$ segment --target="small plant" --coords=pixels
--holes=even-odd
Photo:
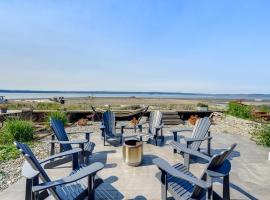
[[[208,104],[204,103],[201,103],[201,102],[197,104],[197,107],[207,107],[208,109]]]
[[[14,159],[17,159],[20,155],[20,153],[14,144],[3,144],[5,145],[0,145],[0,163],[6,161]],[[36,146],[39,143],[35,142],[24,142],[31,147],[31,148]]]
[[[228,106],[227,114],[228,113],[230,115],[241,118],[246,119],[252,119],[252,106],[241,104],[240,104],[236,102],[230,102]]]
[[[270,106],[266,105],[262,105],[260,106],[259,107],[259,111],[262,112],[270,112]]]
[[[251,132],[252,137],[256,142],[258,144],[268,147],[270,147],[270,126],[269,124],[265,124],[260,126],[255,126],[255,127],[252,133]]]
[[[50,118],[52,118],[62,121],[63,124],[66,125],[67,125],[68,121],[66,113],[61,111],[53,111],[55,112],[50,112],[48,116],[47,123],[48,121],[48,126],[50,122]]]
[[[10,144],[8,145],[0,145],[0,162],[3,161],[5,161],[18,158],[20,154],[20,153],[14,145]]]
[[[32,122],[18,119],[19,118],[10,118],[6,120],[3,127],[0,132],[0,144],[4,145],[8,144],[12,144],[15,141],[25,142],[33,140],[34,126]]]

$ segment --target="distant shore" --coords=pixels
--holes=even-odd
[[[0,96],[4,96],[8,99],[45,99],[57,97],[74,98],[89,98],[93,97],[96,98],[100,97],[109,98],[131,98],[129,97],[138,98],[146,98],[157,99],[157,98],[189,100],[228,100],[226,101],[232,100],[241,99],[249,101],[270,101],[270,94],[221,94],[199,93],[191,93],[169,92],[135,92],[113,91],[41,91],[19,90],[0,90]]]
[[[160,109],[172,109],[187,110],[191,110],[196,109],[196,105],[199,103],[205,103],[209,105],[210,109],[225,109],[227,105],[231,99],[190,99],[168,98],[159,98],[147,97],[149,98],[141,97],[72,97],[68,98],[65,98],[65,106],[71,106],[71,107],[75,106],[92,105],[98,107],[105,107],[109,105],[113,107],[129,106],[136,105],[148,105],[155,108]],[[48,98],[32,98],[30,99],[13,99],[9,100],[9,103],[14,103],[21,104],[19,103],[28,104],[33,104],[42,102],[46,103],[53,102]],[[251,105],[270,105],[270,100],[259,102],[248,100],[244,100],[243,103]]]

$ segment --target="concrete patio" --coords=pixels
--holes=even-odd
[[[91,140],[97,144],[93,156],[92,162],[98,161],[104,163],[105,167],[98,175],[104,179],[105,183],[98,189],[106,193],[106,196],[100,196],[97,190],[97,199],[131,199],[142,200],[146,199],[151,200],[158,200],[161,196],[160,184],[155,175],[158,171],[157,167],[152,162],[153,158],[160,157],[165,159],[172,164],[183,161],[182,157],[177,154],[173,154],[172,148],[167,144],[172,140],[172,136],[167,130],[163,131],[166,133],[166,143],[161,147],[157,147],[153,145],[144,143],[144,151],[143,164],[138,167],[131,167],[123,163],[122,154],[122,147],[104,146],[99,133],[92,134]],[[239,143],[230,158],[232,165],[232,169],[230,178],[231,184],[231,199],[269,199],[270,193],[270,161],[267,160],[269,149],[258,146],[248,138],[243,136],[218,133],[212,133],[213,138],[212,147],[214,152],[219,152],[233,143]],[[0,200],[20,199],[24,199],[25,181],[23,177],[22,179],[7,189],[0,193]],[[56,179],[67,175],[70,171],[70,164],[66,164],[55,169],[48,169],[50,176]],[[191,163],[191,170],[196,176],[200,176],[205,166],[205,163]],[[222,193],[221,184],[215,182],[214,190]]]

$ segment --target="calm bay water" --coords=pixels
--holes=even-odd
[[[0,92],[0,96],[5,96],[5,98],[10,99],[22,99],[45,98],[50,98],[62,96],[65,97],[87,97],[91,96],[96,97],[134,97],[155,98],[167,98],[190,99],[236,99],[259,100],[270,100],[270,95],[268,94],[198,94],[176,93],[170,93],[142,92],[144,93],[138,92]]]

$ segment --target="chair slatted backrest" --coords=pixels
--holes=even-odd
[[[192,134],[191,138],[203,138],[207,136],[209,129],[211,125],[211,122],[209,118],[208,117],[204,117],[197,120],[193,131]],[[203,141],[199,141],[197,142],[193,142],[191,145],[191,149],[196,150],[198,150],[202,142]]]
[[[214,170],[216,168],[221,166],[230,155],[234,149],[237,145],[236,143],[229,146],[231,147],[225,150],[220,153],[213,156],[210,163],[208,164],[207,169],[210,170]]]
[[[19,151],[20,151],[26,160],[33,170],[37,171],[40,173],[40,177],[43,182],[51,182],[51,180],[46,172],[43,167],[42,167],[37,159],[30,148],[25,144],[15,141],[14,143]],[[57,186],[56,188],[52,188],[48,190],[53,194],[53,196],[57,199],[61,199],[60,196],[64,196],[60,194],[55,190],[59,188]]]
[[[208,164],[205,169],[201,177],[201,180],[205,180],[206,175],[206,171],[209,170],[213,170],[213,171],[218,168],[221,167],[228,158],[236,146],[238,144],[234,144],[229,147],[229,148],[225,150],[220,153],[213,156]],[[203,189],[198,186],[195,186],[193,192],[192,197],[195,197],[202,193]]]
[[[154,134],[155,134],[155,127],[160,126],[162,122],[162,113],[159,111],[153,111],[150,113],[149,124],[149,133]]]
[[[54,118],[51,118],[50,121],[50,125],[57,139],[57,140],[62,141],[69,141],[69,139],[66,132],[63,124],[61,120],[58,120]],[[61,144],[61,147],[62,145],[64,151],[72,150],[72,148],[71,144]]]
[[[105,134],[110,137],[114,137],[115,133],[116,133],[115,120],[115,115],[112,111],[108,110],[107,111],[103,113],[103,124],[105,127]]]

